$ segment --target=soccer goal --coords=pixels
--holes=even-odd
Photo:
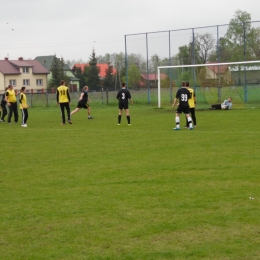
[[[253,101],[256,97],[255,93],[257,92],[258,100],[260,99],[260,60],[254,61],[231,62],[221,63],[211,63],[191,65],[163,66],[158,66],[158,108],[161,108],[162,94],[162,90],[169,89],[169,85],[171,89],[180,87],[182,81],[189,81],[191,87],[195,89],[195,91],[199,89],[201,94],[201,98],[203,102],[220,102],[223,97],[222,96],[227,88],[232,88],[241,101],[246,103]],[[176,94],[171,92],[170,103]],[[248,92],[254,89],[254,93]],[[166,92],[169,98],[169,91]],[[165,78],[171,79],[166,81]]]

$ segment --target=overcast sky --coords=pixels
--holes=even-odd
[[[260,15],[259,0],[163,0],[157,1],[151,0],[37,0],[1,0],[0,31],[0,61],[7,57],[14,60],[20,57],[27,59],[33,59],[37,56],[52,55],[56,54],[58,58],[62,57],[66,60],[88,60],[93,48],[95,49],[97,55],[125,52],[125,35],[148,32],[174,30],[224,24],[228,24],[233,17],[236,10],[241,10],[251,14],[251,21],[260,21]],[[131,52],[138,52],[138,44],[131,48]],[[127,36],[129,47],[134,39]]]

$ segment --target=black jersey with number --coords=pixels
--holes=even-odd
[[[188,89],[183,87],[179,89],[178,90],[176,94],[176,98],[179,99],[179,106],[186,107],[184,106],[189,106],[188,100],[191,98],[191,95]]]
[[[121,103],[128,103],[128,99],[131,99],[131,95],[129,91],[130,90],[124,89],[120,89],[122,90],[119,90],[116,97],[119,101]]]

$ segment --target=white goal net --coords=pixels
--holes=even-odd
[[[241,101],[246,103],[251,101],[256,92],[252,94],[252,99],[249,94],[248,87],[252,87],[260,89],[260,59],[255,61],[230,62],[224,63],[211,63],[191,65],[163,66],[158,66],[158,108],[161,108],[161,95],[162,89],[170,87],[170,90],[180,87],[182,81],[187,81],[190,83],[190,87],[204,91],[209,89],[216,93],[218,101],[221,101],[221,89],[226,87],[239,88],[243,91],[239,94]],[[175,93],[171,93],[171,100],[175,97]],[[207,95],[203,95],[205,100],[210,99]],[[260,98],[260,91],[259,93],[259,100]]]

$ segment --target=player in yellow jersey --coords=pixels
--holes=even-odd
[[[20,91],[20,96],[19,100],[20,104],[20,108],[22,113],[22,125],[20,126],[24,127],[27,127],[28,113],[28,109],[29,107],[26,100],[26,96],[25,91],[26,87],[22,87]]]
[[[189,82],[186,82],[186,87],[189,91],[191,95],[191,97],[188,101],[189,104],[191,117],[194,125],[195,128],[196,126],[196,119],[195,112],[196,102],[196,98],[195,91],[191,88],[190,87]],[[186,121],[186,128],[190,127],[189,126],[189,124],[187,120]]]
[[[70,103],[71,101],[68,87],[66,86],[65,85],[65,81],[63,80],[61,80],[60,84],[61,84],[57,89],[56,96],[58,105],[60,106],[62,118],[62,122],[61,125],[64,125],[65,123],[65,110],[66,108],[68,121],[71,125],[72,123],[72,122],[70,118]]]
[[[5,99],[9,108],[8,120],[8,124],[12,124],[11,123],[12,114],[14,113],[14,122],[17,123],[18,121],[18,117],[17,102],[16,98],[17,94],[18,93],[13,90],[13,86],[11,85],[9,85],[5,95]]]

